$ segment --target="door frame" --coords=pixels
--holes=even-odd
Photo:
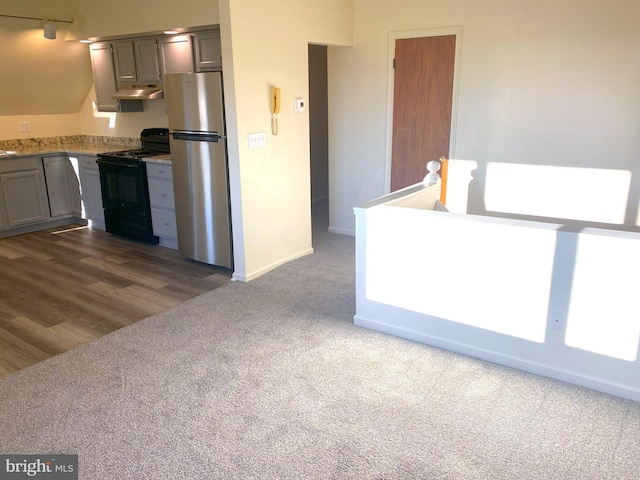
[[[395,56],[395,48],[396,40],[401,39],[452,35],[456,36],[455,48],[454,73],[452,95],[452,105],[449,150],[449,159],[455,158],[459,85],[459,79],[461,59],[462,35],[462,26],[447,27],[415,30],[397,31],[389,31],[388,48],[388,73],[386,145],[385,160],[385,194],[390,193],[393,131],[394,85],[394,68],[393,63]],[[449,186],[453,181],[453,168],[448,169]],[[427,172],[425,163],[425,176]]]

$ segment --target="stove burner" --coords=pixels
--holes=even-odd
[[[138,160],[163,154],[163,152],[155,152],[147,150],[141,149],[135,150],[127,150],[115,152],[108,153],[102,154],[105,156],[132,159]]]
[[[170,153],[169,129],[164,128],[151,128],[142,130],[140,139],[142,144],[141,148],[111,152],[99,154],[99,156],[113,160],[119,159],[123,161],[134,162],[141,162],[142,159]]]

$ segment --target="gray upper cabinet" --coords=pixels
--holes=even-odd
[[[133,43],[133,41],[119,41],[113,43],[113,55],[115,67],[115,73],[117,82],[122,83],[133,83],[137,81],[135,58]]]
[[[205,71],[217,71],[222,70],[221,45],[220,40],[220,30],[212,30],[214,31],[201,32],[195,34],[195,58],[196,70],[200,72]]]
[[[141,112],[144,108],[142,99],[113,99],[118,89],[139,88],[137,84],[160,84],[164,74],[201,72],[222,70],[220,31],[216,29],[178,35],[124,39],[111,42],[107,41],[93,43],[89,46],[94,79],[97,110],[101,112]]]
[[[163,37],[158,40],[159,54],[162,74],[193,73],[194,71],[193,43],[191,35],[175,35],[177,36]]]
[[[157,50],[157,46],[155,38],[145,38],[147,39],[126,40],[113,42],[113,51],[116,79],[118,83],[138,83],[160,82],[160,73]]]
[[[160,82],[160,71],[158,57],[158,49],[155,37],[146,39],[134,40],[134,45],[137,81],[141,83],[151,83]]]
[[[116,91],[116,85],[111,44],[108,42],[98,42],[90,44],[90,54],[93,72],[97,110],[103,112],[118,112],[119,103],[111,97]]]
[[[142,100],[117,100],[112,97],[116,92],[117,88],[114,66],[114,59],[112,51],[112,46],[110,42],[97,42],[90,45],[90,54],[93,71],[97,110],[101,112],[127,112],[142,111],[143,107]]]

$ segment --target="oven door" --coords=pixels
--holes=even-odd
[[[149,205],[148,192],[146,186],[146,165],[142,163],[128,163],[100,156],[97,162],[99,167],[103,204],[105,210],[143,217],[148,216]]]

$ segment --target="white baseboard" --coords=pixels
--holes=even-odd
[[[328,232],[338,234],[351,236],[355,236],[355,230],[345,229],[338,228],[329,226],[328,228]]]
[[[307,249],[284,259],[279,260],[268,265],[260,269],[245,275],[234,272],[232,275],[232,281],[238,281],[247,282],[255,279],[284,264],[296,259],[313,253],[313,248],[309,248]]]
[[[355,314],[354,319],[355,325],[388,334],[479,359],[513,368],[595,390],[623,398],[640,402],[640,391],[628,388],[627,386],[581,374],[553,368],[495,352],[433,336],[380,321],[368,319]]]

